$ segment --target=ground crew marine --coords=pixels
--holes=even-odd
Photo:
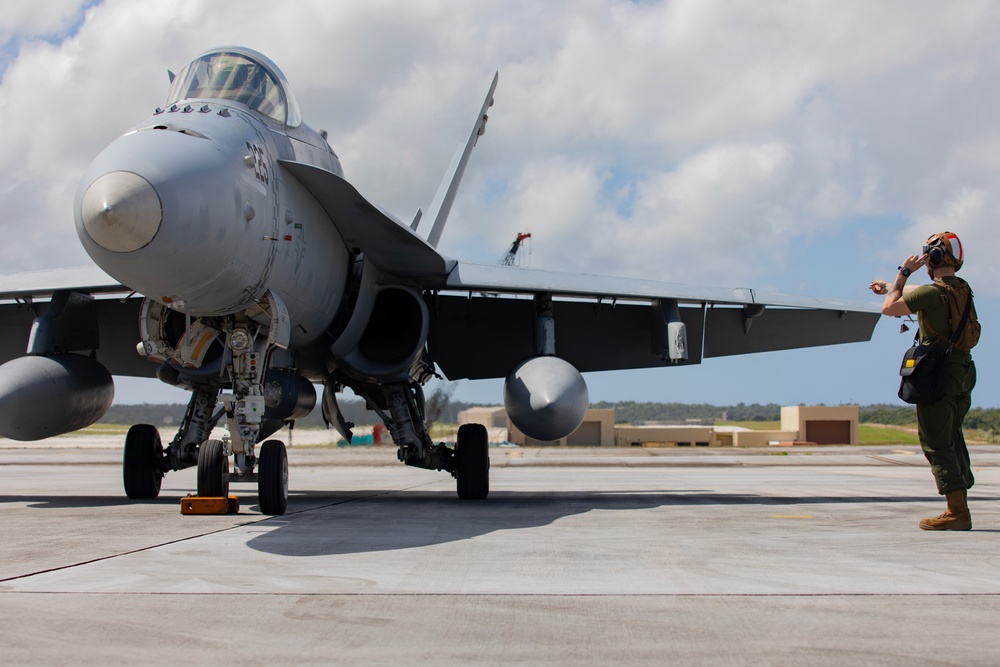
[[[974,323],[967,337],[965,329],[947,358],[944,396],[933,403],[916,406],[920,444],[934,476],[938,491],[947,498],[947,509],[942,515],[921,520],[919,527],[926,530],[971,530],[971,516],[967,503],[967,491],[974,483],[969,453],[961,426],[971,405],[971,394],[976,382],[976,368],[968,349],[979,340],[979,320],[970,318]],[[948,300],[954,296],[963,309],[965,299],[973,299],[969,284],[954,275],[963,265],[962,244],[954,233],[944,232],[930,236],[921,254],[908,257],[900,267],[895,281],[891,284],[881,280],[872,281],[869,287],[876,293],[886,295],[882,310],[883,314],[893,316],[918,315],[920,344],[947,347],[958,322],[953,317],[954,307]],[[934,284],[903,288],[911,272],[924,265]]]

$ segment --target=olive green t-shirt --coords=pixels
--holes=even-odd
[[[947,347],[953,331],[950,319],[950,310],[943,291],[932,284],[920,286],[904,294],[903,299],[911,311],[918,314],[919,331],[920,335],[919,342],[923,345],[935,345],[941,347]],[[961,285],[963,281],[953,276],[948,276],[940,279],[950,285]],[[940,340],[934,335],[934,330],[947,338]],[[932,329],[928,329],[928,323]]]

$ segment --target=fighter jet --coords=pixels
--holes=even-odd
[[[404,464],[451,473],[461,499],[485,499],[490,491],[487,431],[481,424],[462,425],[454,448],[432,440],[426,427],[423,387],[430,378],[507,378],[502,395],[510,419],[525,435],[544,442],[564,438],[581,425],[589,398],[582,372],[696,364],[704,358],[868,340],[880,315],[876,304],[465,263],[436,250],[472,149],[484,134],[497,76],[427,211],[405,222],[371,203],[348,182],[326,135],[305,125],[288,80],[271,60],[248,48],[226,46],[202,53],[172,78],[166,104],[111,143],[84,172],[74,203],[75,231],[96,266],[1,276],[0,285],[0,435],[20,440],[38,440],[89,426],[105,414],[115,395],[112,376],[154,377],[192,393],[177,435],[164,447],[154,425],[132,425],[124,441],[123,476],[125,495],[136,500],[156,498],[166,472],[197,466],[197,494],[224,497],[231,482],[256,482],[262,513],[283,514],[289,501],[286,445],[271,436],[314,409],[320,384],[322,415],[350,442],[353,433],[338,409],[337,394],[349,387],[380,416]],[[229,431],[223,439],[211,438],[216,425]]]

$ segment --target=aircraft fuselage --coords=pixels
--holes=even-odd
[[[337,310],[347,276],[348,249],[316,199],[278,165],[278,159],[309,163],[342,177],[341,163],[320,134],[302,124],[293,130],[224,99],[189,100],[153,114],[117,139],[94,160],[82,178],[76,201],[76,229],[85,248],[99,266],[124,284],[175,311],[197,317],[223,316],[244,311],[271,290],[283,300],[290,318],[292,347],[307,345],[323,334]]]

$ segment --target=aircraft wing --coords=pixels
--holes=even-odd
[[[444,257],[407,226],[389,216],[367,200],[347,181],[333,173],[309,164],[279,159],[281,166],[299,181],[316,199],[328,214],[349,248],[361,250],[373,263],[390,273],[401,276],[445,276],[454,267],[454,261]]]
[[[21,299],[29,297],[49,296],[57,290],[72,289],[88,293],[127,293],[131,291],[119,282],[110,277],[95,265],[27,272],[0,276],[0,299]]]
[[[878,304],[760,292],[746,288],[709,288],[682,284],[470,264],[459,262],[437,294],[428,299],[432,315],[428,345],[433,359],[449,379],[476,379],[504,377],[513,367],[534,354],[535,305],[532,299],[517,296],[544,293],[552,294],[556,334],[555,353],[581,371],[592,371],[669,366],[674,362],[663,361],[662,313],[652,305],[662,300],[676,300],[687,331],[689,359],[681,364],[695,364],[706,358],[863,341],[869,340],[881,313]]]
[[[49,299],[56,291],[71,290],[93,295],[130,295],[131,290],[108,276],[96,266],[78,267],[29,272],[0,276],[0,307],[0,364],[25,354],[35,315],[48,307],[48,302],[32,303],[34,298]],[[100,345],[96,353],[99,361],[114,375],[154,377],[158,364],[151,363],[137,353],[136,346],[139,342],[139,312],[142,296],[127,298],[95,298],[95,317]]]

